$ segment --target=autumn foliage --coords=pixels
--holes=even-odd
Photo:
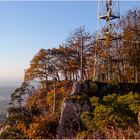
[[[91,82],[94,78],[95,58],[96,34],[92,34],[86,30],[85,26],[82,26],[73,31],[65,42],[56,48],[48,49],[40,49],[38,53],[34,55],[30,63],[29,67],[25,70],[24,81],[11,95],[8,112],[8,117],[5,123],[6,129],[0,136],[0,138],[14,138],[41,139],[55,139],[57,134],[57,128],[59,124],[61,109],[61,105],[64,98],[70,96],[73,82],[78,81],[90,80]],[[89,97],[93,108],[92,112],[84,112],[81,117],[84,127],[85,128],[77,133],[77,138],[116,138],[140,138],[140,134],[137,117],[140,107],[140,94],[131,92],[129,95],[127,90],[121,91],[121,95],[113,94],[114,87],[118,90],[123,89],[122,85],[133,83],[140,83],[140,9],[135,9],[133,10],[129,10],[127,14],[122,17],[118,25],[121,29],[119,44],[119,48],[114,47],[114,51],[119,53],[121,57],[121,61],[113,61],[112,64],[114,79],[108,83],[104,77],[101,82],[95,80],[93,84],[94,89],[90,97]],[[104,73],[105,69],[104,67],[100,70]],[[97,85],[101,85],[99,90],[98,89]],[[109,84],[114,85],[108,88]],[[99,96],[92,96],[96,93]],[[114,52],[113,57],[117,57]],[[103,96],[106,94],[111,94],[107,96]],[[131,88],[128,85],[127,88]],[[109,91],[105,90],[109,88]],[[102,97],[99,97],[100,93]]]

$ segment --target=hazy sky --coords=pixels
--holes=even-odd
[[[65,40],[71,31],[80,26],[85,25],[90,32],[94,32],[96,30],[97,22],[97,1],[84,2],[76,1],[78,2],[73,1],[69,2],[65,1],[49,2],[27,2],[29,1],[20,2],[0,2],[0,81],[23,80],[24,70],[29,66],[29,62],[36,53],[42,48],[46,48],[58,47],[58,45],[65,41]],[[122,2],[121,0],[120,5],[121,14],[123,14],[129,9],[135,7],[140,7],[140,2],[136,1]]]

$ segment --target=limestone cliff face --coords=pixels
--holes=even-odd
[[[81,116],[83,112],[90,111],[91,109],[91,107],[89,99],[84,92],[85,86],[82,85],[85,85],[77,82],[73,84],[73,88],[72,91],[71,96],[64,99],[61,108],[61,117],[59,123],[57,135],[57,138],[75,138],[77,132],[81,130],[84,127],[81,120]]]

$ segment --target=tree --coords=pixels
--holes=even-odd
[[[91,34],[85,30],[85,27],[80,27],[76,29],[71,35],[68,39],[67,44],[67,46],[71,48],[76,51],[75,56],[75,60],[76,58],[77,62],[80,62],[80,67],[79,65],[80,73],[80,80],[88,79],[87,78],[87,76],[85,71],[86,69],[86,61],[87,55],[91,46]]]
[[[121,22],[121,26],[123,33],[122,40],[123,38],[123,45],[125,52],[124,54],[126,59],[126,67],[130,67],[131,68],[125,70],[128,71],[128,70],[131,71],[127,73],[130,74],[126,76],[130,77],[130,80],[132,82],[136,82],[136,83],[140,81],[140,72],[139,74],[140,68],[140,36],[140,27],[139,23],[140,17],[140,10],[136,9],[132,10],[129,10],[127,14],[123,17],[122,18]]]
[[[49,58],[47,56],[47,51],[45,49],[41,49],[34,57],[31,61],[30,64],[30,66],[27,70],[26,68],[24,80],[28,82],[28,81],[32,81],[34,80],[39,81],[39,82],[43,88],[47,90],[48,75],[48,71],[47,70]]]

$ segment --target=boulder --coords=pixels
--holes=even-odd
[[[87,96],[72,96],[74,97],[69,97],[64,99],[61,107],[61,115],[58,128],[57,134],[57,138],[61,139],[64,138],[74,138],[76,137],[76,133],[78,132],[84,127],[82,123],[81,118],[82,113],[87,111],[91,111],[91,107],[90,102]]]
[[[71,95],[80,95],[80,94],[82,91],[82,84],[78,82],[74,82],[73,85]]]

